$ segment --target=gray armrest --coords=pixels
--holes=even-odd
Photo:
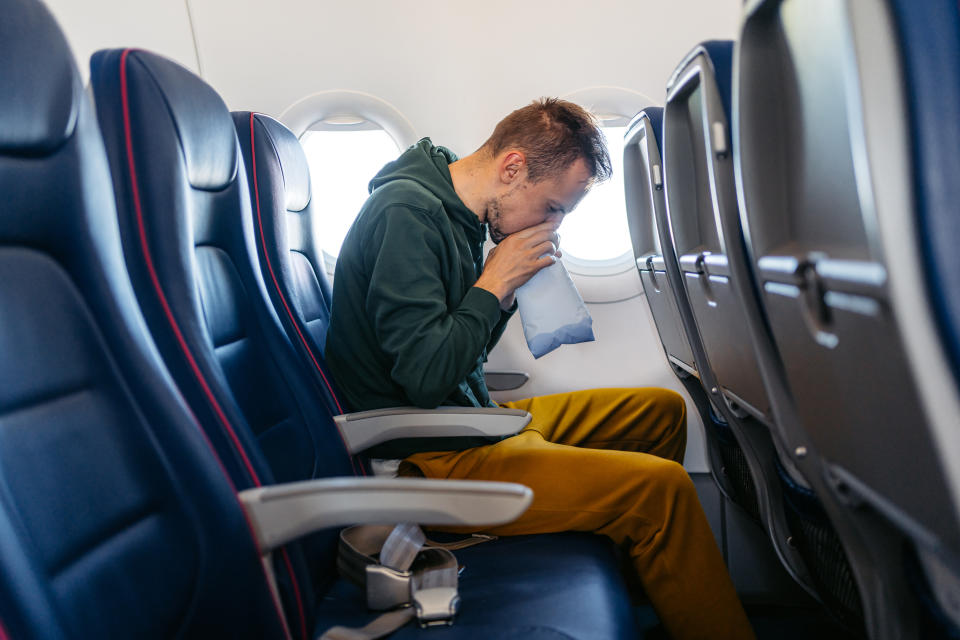
[[[398,478],[330,478],[249,489],[239,493],[239,497],[253,526],[261,553],[266,553],[295,539],[322,529],[357,524],[384,524],[411,522],[428,525],[450,525],[491,526],[512,521],[525,511],[532,500],[532,491],[523,485],[500,482]]]
[[[446,407],[430,410],[411,407],[393,408],[345,414],[334,417],[351,453],[357,453],[384,442],[406,438],[479,436],[484,437],[507,436],[515,434],[525,427],[531,420],[530,414],[520,410],[496,408]]]
[[[485,368],[484,373],[486,385],[490,391],[505,391],[517,389],[522,386],[528,381],[530,377],[528,373],[520,371],[494,370],[486,370]]]

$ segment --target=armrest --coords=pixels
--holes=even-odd
[[[490,391],[504,391],[517,389],[526,383],[530,377],[528,373],[520,371],[484,370],[485,381],[487,386]]]
[[[398,478],[332,478],[282,484],[245,490],[239,493],[239,498],[253,527],[261,553],[266,553],[295,539],[322,529],[357,524],[376,524],[410,522],[428,525],[488,526],[511,522],[525,511],[532,500],[532,491],[523,485],[500,482]]]
[[[530,414],[521,410],[497,408],[446,407],[430,410],[413,407],[398,407],[339,415],[334,418],[351,453],[357,453],[387,441],[411,438],[498,437],[513,435],[525,427],[531,420]]]

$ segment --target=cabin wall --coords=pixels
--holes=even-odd
[[[193,0],[192,5],[204,77],[222,92],[230,108],[259,110],[277,116],[292,103],[313,92],[332,89],[351,89],[373,94],[392,104],[410,120],[418,134],[465,154],[482,144],[496,122],[506,113],[540,95],[563,95],[589,86],[610,85],[638,91],[657,103],[663,100],[665,82],[673,68],[691,46],[704,38],[733,38],[741,9],[739,0],[649,2],[614,0],[596,0],[592,3],[437,0],[366,0],[336,3],[274,0],[266,4],[243,0]]]
[[[464,154],[480,145],[501,116],[541,95],[563,95],[592,86],[613,86],[637,92],[662,104],[666,79],[687,50],[702,39],[734,37],[741,8],[739,0],[672,0],[668,2],[601,0],[585,3],[437,0],[355,0],[347,2],[220,0],[47,0],[65,30],[84,73],[90,53],[101,47],[136,46],[166,54],[198,72],[222,94],[231,109],[255,110],[278,116],[295,101],[315,92],[334,89],[355,90],[373,94],[393,105],[411,121],[417,133]]]
[[[44,0],[64,31],[74,53],[82,77],[86,81],[89,76],[89,58],[96,51],[103,48],[134,47],[155,51],[173,59],[196,72],[200,71],[192,33],[188,5],[182,0]]]

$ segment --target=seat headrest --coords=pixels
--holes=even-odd
[[[274,148],[277,157],[280,163],[284,182],[285,198],[285,206],[288,211],[301,211],[309,204],[311,197],[311,189],[309,167],[305,153],[298,139],[287,127],[271,117],[261,114],[255,114],[255,118],[265,129]]]
[[[655,107],[651,106],[641,110],[640,114],[646,115],[650,122],[653,135],[656,142],[661,162],[662,162],[663,147],[662,142],[663,118],[663,113],[664,109],[661,107]]]
[[[69,47],[54,19],[43,4],[34,0],[8,0],[4,4],[0,28],[0,97],[0,152],[21,155],[44,155],[58,148],[71,136],[75,128],[82,91]]]
[[[229,111],[222,99],[211,87],[189,70],[170,59],[143,50],[127,50],[126,75],[128,84],[133,87],[140,83],[152,83],[163,97],[163,103],[154,106],[157,117],[168,117],[173,121],[183,154],[188,181],[194,188],[213,191],[223,189],[235,179],[239,162],[236,134]],[[98,51],[91,61],[92,69],[124,55],[124,50]]]
[[[696,46],[685,56],[672,75],[668,84],[668,89],[674,84],[685,67],[698,55],[704,54],[712,65],[716,84],[725,113],[729,119],[732,113],[731,97],[732,93],[732,71],[734,42],[730,40],[712,40],[702,42]]]

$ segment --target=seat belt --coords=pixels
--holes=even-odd
[[[459,607],[460,600],[457,589],[459,568],[455,557],[449,549],[435,546],[426,546],[427,538],[417,524],[404,523],[392,527],[388,525],[364,525],[347,528],[341,531],[337,565],[341,575],[365,590],[368,608],[386,612],[362,628],[332,627],[321,636],[320,640],[373,640],[386,636],[416,617],[421,627],[451,625]],[[449,546],[467,546],[462,541]]]

